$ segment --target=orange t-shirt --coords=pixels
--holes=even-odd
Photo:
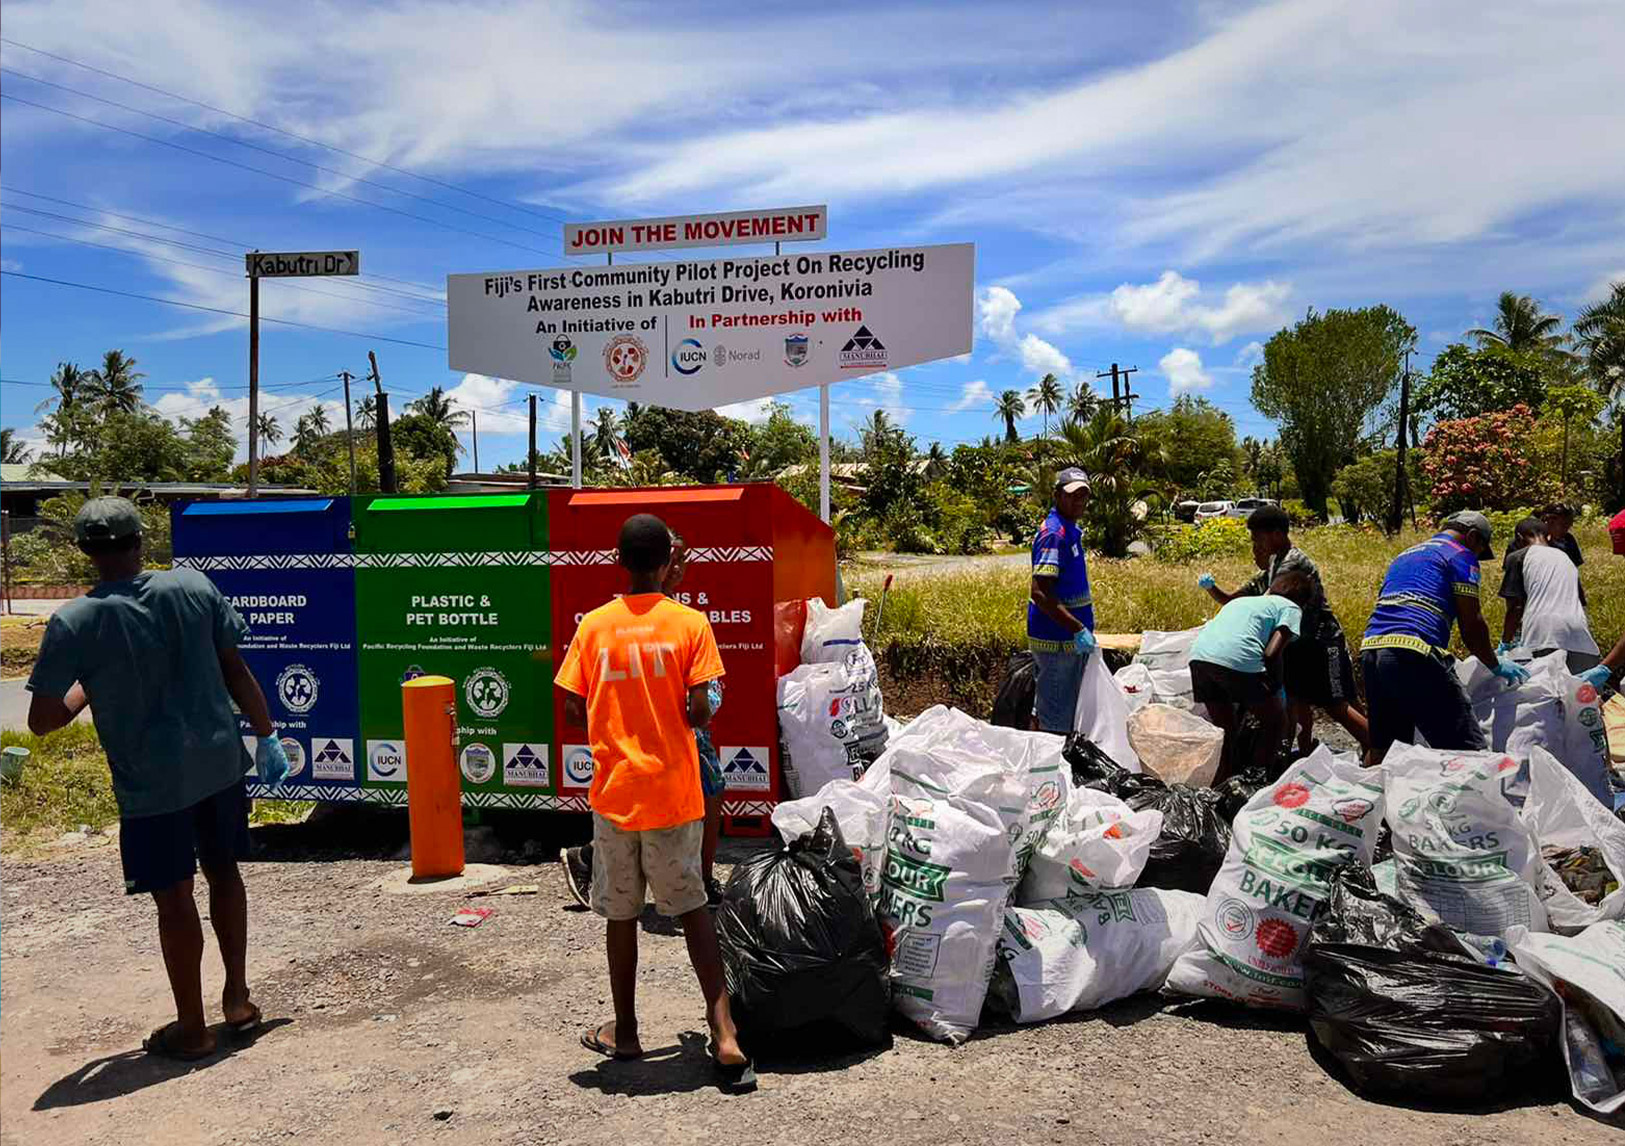
[[[623,830],[640,831],[672,827],[703,818],[704,808],[694,730],[688,722],[688,689],[722,676],[724,670],[711,626],[706,616],[657,592],[623,597],[595,609],[582,619],[558,672],[555,684],[586,699],[594,775],[588,798],[594,810]]]

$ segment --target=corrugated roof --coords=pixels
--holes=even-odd
[[[0,463],[0,481],[8,485],[14,483],[33,480],[60,481],[64,480],[58,475],[42,471],[39,479],[31,479],[30,472],[37,463],[29,462],[22,463]]]

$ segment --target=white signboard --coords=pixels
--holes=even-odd
[[[713,214],[678,216],[630,220],[563,224],[564,253],[571,255],[673,248],[714,247],[739,244],[821,240],[826,236],[827,206],[819,205]]]
[[[359,274],[359,250],[345,251],[291,252],[251,252],[246,255],[247,274],[251,277],[303,277]]]
[[[701,410],[971,352],[975,247],[973,243],[849,252],[813,252],[762,257],[451,275],[447,279],[449,368],[675,408]]]

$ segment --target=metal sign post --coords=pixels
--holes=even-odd
[[[271,277],[307,277],[359,275],[359,250],[303,252],[261,252],[257,250],[246,254],[245,260],[250,286],[248,455],[247,498],[254,498],[257,494],[259,453],[258,440],[259,279]]]

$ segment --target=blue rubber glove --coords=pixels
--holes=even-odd
[[[1599,691],[1603,689],[1610,683],[1612,676],[1612,670],[1606,665],[1600,664],[1579,674],[1579,679]]]
[[[1075,634],[1073,640],[1074,651],[1086,661],[1092,654],[1098,646],[1097,642],[1092,632],[1086,628]]]
[[[723,697],[723,689],[720,679],[714,679],[708,683],[707,697],[713,717],[722,707]]]
[[[1197,577],[1197,586],[1205,590],[1213,590],[1216,586],[1216,581],[1214,575],[1210,572],[1204,572]]]
[[[1514,686],[1519,686],[1528,680],[1530,676],[1529,670],[1503,657],[1492,674]]]
[[[274,789],[282,786],[290,771],[290,765],[284,748],[278,736],[272,735],[258,738],[255,761],[259,781]]]
[[[1517,641],[1512,642],[1502,641],[1497,646],[1496,651],[1497,657],[1502,657],[1507,653],[1517,646]]]

